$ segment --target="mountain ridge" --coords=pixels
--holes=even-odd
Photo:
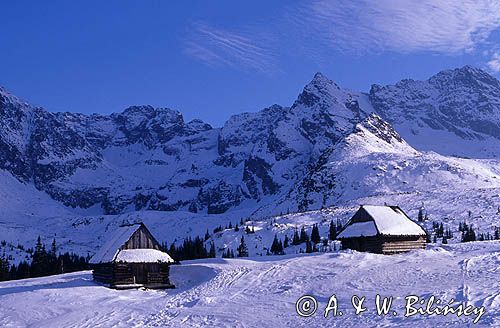
[[[258,207],[285,198],[307,176],[319,160],[359,128],[359,124],[371,119],[372,133],[364,133],[367,139],[395,138],[393,132],[419,150],[433,150],[449,156],[450,140],[454,141],[453,153],[462,147],[463,152],[454,155],[473,157],[495,157],[497,152],[489,148],[492,140],[500,145],[500,81],[479,69],[466,66],[458,69],[441,71],[425,81],[403,80],[393,85],[383,86],[373,85],[368,94],[344,89],[321,73],[317,72],[290,107],[274,105],[257,112],[236,114],[230,117],[222,127],[215,128],[197,118],[186,123],[180,111],[167,108],[157,108],[147,105],[129,107],[120,113],[87,115],[67,112],[52,113],[30,105],[0,88],[0,168],[9,172],[24,183],[30,183],[66,206],[86,208],[100,206],[104,214],[115,214],[144,209],[167,211],[184,210],[214,214],[245,206]],[[466,145],[477,144],[481,149],[468,154]],[[446,134],[445,143],[438,143],[438,134]],[[301,210],[311,209],[304,205]]]

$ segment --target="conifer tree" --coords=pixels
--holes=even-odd
[[[302,227],[300,233],[300,243],[308,242],[310,240],[308,235],[304,228],[305,227]]]
[[[270,249],[271,253],[276,254],[278,253],[279,244],[278,239],[276,234],[275,234],[272,245],[271,245]]]
[[[422,206],[419,210],[418,215],[418,219],[417,217],[418,222],[420,222],[424,221],[424,215],[423,208]]]
[[[245,236],[242,236],[240,241],[240,245],[239,245],[237,250],[238,252],[238,257],[248,257],[248,249],[245,242],[244,237]]]
[[[320,233],[319,235],[319,230],[317,224],[314,224],[312,229],[311,236],[311,240],[314,244],[318,244],[321,240]]]
[[[51,245],[51,251],[50,255],[55,257],[56,255],[57,249],[56,242],[55,238],[54,238]]]
[[[328,239],[331,240],[335,240],[337,237],[337,227],[334,223],[332,219],[330,223],[329,230]]]
[[[214,258],[216,257],[216,253],[215,246],[214,242],[211,242],[210,245],[210,247],[208,255],[209,258]]]
[[[306,253],[312,253],[313,251],[312,243],[308,240],[307,242],[306,240]]]
[[[298,227],[295,227],[294,234],[292,240],[292,245],[299,245],[301,243],[297,228]]]
[[[283,246],[284,248],[288,248],[289,246],[289,240],[288,235],[285,235],[285,240],[284,238]]]

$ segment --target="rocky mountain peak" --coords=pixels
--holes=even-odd
[[[8,104],[20,106],[25,107],[31,107],[28,103],[7,91],[4,87],[0,86],[0,105],[4,105]]]
[[[334,82],[318,71],[314,76],[310,83],[305,86],[301,94],[300,94],[292,107],[296,107],[300,106],[311,107],[320,102],[325,103],[325,100],[330,100],[335,97],[337,93],[341,90],[339,86]]]
[[[430,84],[440,87],[457,87],[461,86],[477,88],[493,88],[500,91],[500,81],[483,70],[467,65],[465,67],[441,71],[428,80]]]

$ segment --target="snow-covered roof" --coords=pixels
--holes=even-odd
[[[110,238],[98,252],[94,255],[90,261],[93,264],[113,262],[120,249],[125,243],[141,226],[140,224],[134,224],[136,225],[122,226],[118,227],[116,231],[110,236]]]
[[[373,236],[377,235],[377,229],[374,222],[372,221],[368,221],[366,222],[359,222],[353,223],[344,230],[339,236],[339,238],[344,238],[364,236]]]
[[[338,238],[344,238],[366,236],[374,236],[378,234],[387,235],[396,235],[400,236],[405,235],[426,235],[425,231],[420,226],[414,222],[397,206],[385,206],[365,205],[361,207],[368,213],[372,220],[363,222],[350,222],[343,231],[339,234]]]
[[[159,250],[153,249],[126,249],[119,251],[114,261],[116,262],[141,263],[147,263],[162,262],[169,263],[174,261],[168,254]]]

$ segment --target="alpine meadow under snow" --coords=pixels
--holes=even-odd
[[[446,246],[391,256],[357,252],[349,252],[261,257],[246,259],[211,259],[188,261],[179,266],[173,266],[171,278],[177,288],[168,291],[146,290],[114,290],[93,283],[90,271],[47,277],[0,283],[0,325],[16,327],[179,327],[346,327],[425,327],[498,327],[500,323],[500,282],[498,278],[500,265],[500,242],[473,242]],[[412,294],[428,300],[433,295],[447,302],[453,298],[455,306],[462,302],[487,309],[475,325],[471,322],[478,316],[434,315],[404,317],[405,296]],[[297,317],[295,303],[299,297],[306,294],[315,296],[318,303],[317,314],[306,318]],[[375,308],[376,293],[386,297],[393,296],[393,309],[398,315],[377,316]],[[332,294],[336,295],[342,316],[333,317],[332,313],[325,319],[323,313]],[[351,305],[351,295],[366,296],[366,311],[356,316]]]
[[[296,316],[293,303],[303,294],[313,294],[322,304],[335,292],[345,304],[351,294],[363,291],[370,300],[380,291],[399,298],[411,292],[423,296],[436,295],[489,308],[477,326],[500,326],[499,241],[453,244],[460,239],[459,224],[465,221],[479,233],[492,234],[500,224],[500,81],[479,69],[468,66],[441,72],[424,81],[404,80],[389,86],[373,85],[368,93],[348,91],[318,72],[289,108],[277,104],[256,112],[233,115],[220,129],[196,119],[186,123],[178,110],[137,105],[111,115],[64,113],[53,113],[30,105],[0,87],[0,242],[0,255],[5,253],[13,264],[31,256],[24,250],[35,245],[38,235],[47,245],[55,237],[59,250],[92,256],[107,240],[108,234],[122,224],[142,221],[161,243],[181,245],[185,238],[208,235],[205,244],[214,243],[218,256],[237,248],[243,235],[251,260],[199,260],[172,267],[173,283],[179,288],[172,291],[114,291],[92,283],[89,272],[0,283],[0,325],[23,326],[181,326],[304,326],[330,324],[349,328],[377,321],[377,326],[414,325],[417,319],[378,317],[374,313],[326,319],[318,315],[305,319]],[[391,257],[344,251],[311,256],[301,255],[305,245],[292,245],[284,249],[285,257],[267,257],[275,236],[283,240],[302,227],[309,232],[317,224],[321,237],[327,237],[331,220],[345,224],[361,204],[398,205],[415,220],[420,210],[428,218],[422,223],[428,232],[437,222],[454,233],[450,244]],[[429,317],[424,324],[430,328],[445,322],[457,327],[472,321],[468,318]],[[251,227],[253,233],[245,233],[245,227]]]

